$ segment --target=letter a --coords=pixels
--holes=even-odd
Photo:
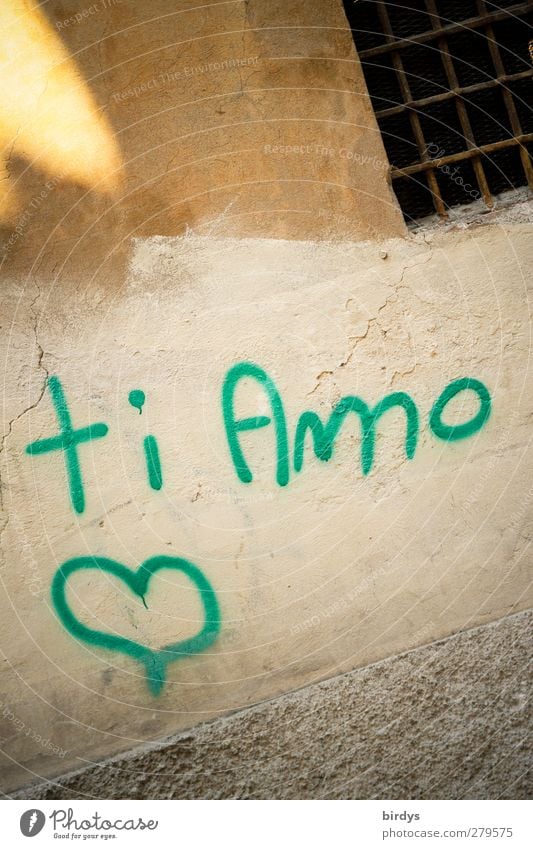
[[[239,479],[246,484],[253,480],[253,475],[247,463],[240,445],[238,434],[243,431],[254,430],[265,427],[273,420],[267,416],[258,416],[235,420],[234,407],[234,396],[237,385],[242,378],[252,378],[262,385],[268,397],[272,410],[276,435],[277,457],[276,479],[279,486],[285,486],[289,480],[288,440],[286,421],[282,401],[275,384],[263,369],[253,363],[241,362],[232,367],[228,372],[223,385],[222,398],[223,416],[230,453]]]

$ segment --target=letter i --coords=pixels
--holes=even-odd
[[[163,487],[163,482],[159,450],[156,438],[152,435],[147,435],[143,441],[144,452],[149,483],[152,489],[159,490]],[[139,410],[141,415],[145,401],[145,393],[141,390],[131,390],[128,397],[130,405]]]

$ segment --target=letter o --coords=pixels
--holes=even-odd
[[[491,398],[488,390],[483,383],[473,378],[464,377],[451,382],[443,391],[433,406],[429,418],[429,426],[435,436],[446,441],[454,441],[471,436],[482,428],[490,415],[491,409]],[[461,392],[468,389],[477,393],[480,401],[480,407],[475,417],[468,421],[458,425],[447,425],[442,420],[442,414],[449,401]]]

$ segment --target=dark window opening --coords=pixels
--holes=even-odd
[[[448,209],[482,198],[488,208],[493,207],[493,195],[526,185],[533,190],[533,1],[487,0],[344,0],[344,5],[391,166],[392,183],[407,222],[435,212],[446,218]]]

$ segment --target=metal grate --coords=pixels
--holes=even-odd
[[[435,211],[445,219],[449,208],[482,198],[487,207],[492,207],[494,194],[526,184],[533,189],[533,168],[530,154],[533,141],[533,30],[531,25],[533,2],[514,2],[479,0],[403,0],[397,3],[380,0],[343,0],[391,166],[391,178],[406,220],[410,221]]]

